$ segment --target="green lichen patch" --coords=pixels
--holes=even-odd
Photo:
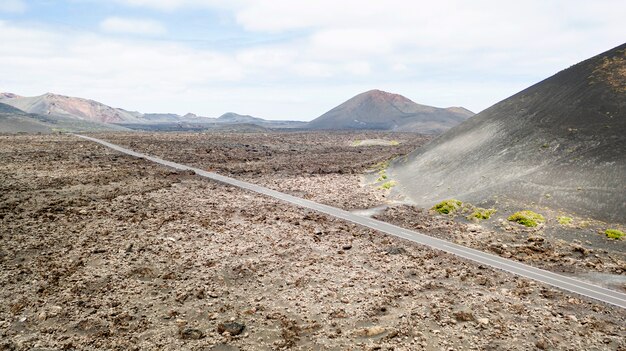
[[[449,199],[447,200],[441,201],[441,202],[435,205],[432,209],[442,214],[449,214],[454,212],[458,210],[462,206],[462,202],[458,200],[454,199]]]
[[[545,222],[545,218],[542,215],[529,210],[520,211],[515,213],[508,217],[508,220],[521,224],[527,227],[536,227],[540,223]]]
[[[486,209],[477,207],[474,210],[468,217],[470,219],[475,219],[482,220],[489,219],[493,214],[497,212],[497,210],[495,209]]]
[[[616,229],[608,229],[605,231],[605,235],[609,238],[612,239],[619,240],[625,236],[626,234],[626,233]]]
[[[574,218],[563,216],[558,216],[557,219],[558,223],[562,225],[568,225],[572,223],[573,219]]]
[[[384,183],[378,188],[388,190],[395,186],[397,183],[394,181],[388,181]]]

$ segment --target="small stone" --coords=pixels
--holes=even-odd
[[[477,232],[482,229],[481,226],[473,224],[469,224],[467,227],[468,231],[473,232]]]
[[[237,322],[228,322],[224,323],[220,323],[217,327],[217,332],[221,334],[228,332],[230,335],[235,336],[241,334],[245,328],[245,325]]]
[[[536,341],[535,345],[538,349],[543,350],[547,350],[548,348],[548,342],[545,340],[547,339],[540,339]]]
[[[345,245],[341,248],[344,250],[350,250],[352,247],[352,245]]]
[[[203,332],[198,329],[190,328],[184,328],[179,331],[179,336],[181,339],[196,340],[203,338],[204,336]]]
[[[578,320],[576,316],[572,315],[568,315],[567,318],[574,322],[578,322]]]
[[[468,311],[459,311],[454,313],[454,316],[457,321],[465,322],[469,321],[473,321],[475,319],[472,313]]]
[[[490,322],[488,318],[479,318],[475,320],[481,325],[485,325],[485,326],[489,324],[489,322]]]
[[[360,336],[371,337],[379,335],[387,331],[386,330],[385,328],[380,326],[373,326],[371,327],[362,329],[357,331],[356,334]]]
[[[406,250],[404,248],[400,247],[389,247],[385,250],[387,254],[391,255],[395,255],[402,254],[406,253]]]

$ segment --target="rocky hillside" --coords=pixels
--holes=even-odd
[[[30,97],[24,97],[9,93],[4,93],[0,95],[0,102],[13,106],[23,111],[30,113],[48,116],[71,118],[81,120],[105,123],[112,123],[137,121],[139,116],[135,113],[111,107],[96,101],[75,97],[71,97],[49,93],[40,96]]]
[[[0,133],[37,133],[66,132],[81,132],[104,131],[119,131],[126,130],[125,128],[115,125],[76,119],[51,115],[43,115],[25,112],[12,106],[6,104],[0,103]]]
[[[336,107],[310,122],[307,127],[311,129],[320,129],[331,130],[335,129],[346,130],[355,129],[372,130],[409,131],[430,134],[438,134],[460,123],[474,114],[470,111],[461,107],[440,108],[418,104],[403,96],[378,90],[371,90],[356,96]]]
[[[394,165],[393,172],[406,193],[419,204],[428,205],[443,199],[453,197],[468,201],[500,201],[510,199],[526,205],[543,206],[610,221],[626,222],[626,48],[625,44],[575,65],[500,102],[447,132],[423,148],[412,153]]]

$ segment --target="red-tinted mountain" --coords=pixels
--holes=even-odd
[[[130,122],[137,121],[139,116],[134,113],[120,109],[114,108],[92,100],[49,93],[40,96],[30,97],[24,97],[9,93],[2,93],[0,96],[0,102],[9,105],[13,106],[25,112],[47,116],[61,117],[89,121],[104,123],[111,123]]]
[[[410,131],[431,134],[438,134],[462,122],[473,115],[472,112],[461,107],[441,108],[418,104],[403,96],[378,90],[372,90],[355,96],[310,122],[307,127],[311,129],[338,130],[364,129],[373,130]]]

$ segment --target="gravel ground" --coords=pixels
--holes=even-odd
[[[363,173],[394,157],[406,154],[431,140],[432,136],[409,133],[371,132],[305,132],[265,133],[170,133],[166,134],[144,133],[138,134],[110,133],[94,136],[131,149],[170,160],[227,175],[315,201],[349,210],[371,208],[390,201],[388,192],[363,186]],[[389,145],[359,145],[368,140],[385,140],[394,141]]]
[[[540,349],[588,350],[626,350],[626,311],[565,294],[551,288],[328,217],[247,192],[117,154],[101,146],[67,136],[0,136],[0,218],[2,230],[0,234],[0,350],[98,350],[102,349],[137,350],[320,350],[517,350]]]
[[[389,204],[388,209],[376,218],[410,229],[422,232],[557,272],[571,274],[611,288],[626,290],[626,240],[618,241],[608,239],[601,232],[611,225],[589,219],[573,218],[572,225],[561,226],[555,218],[564,214],[545,209],[541,211],[549,220],[537,228],[529,229],[505,220],[509,215],[521,209],[510,204],[504,199],[489,205],[497,208],[498,212],[489,220],[478,223],[467,222],[464,215],[440,216],[432,211],[408,205],[398,205],[399,193],[379,189],[380,182],[373,184],[383,163],[396,156],[405,154],[426,143],[433,137],[406,133],[364,132],[347,132],[327,133],[310,132],[306,133],[216,133],[129,134],[125,133],[98,135],[107,140],[149,154],[229,175],[287,193],[348,210],[369,209]],[[372,140],[396,141],[388,145],[358,146]],[[371,169],[376,170],[363,177]]]

